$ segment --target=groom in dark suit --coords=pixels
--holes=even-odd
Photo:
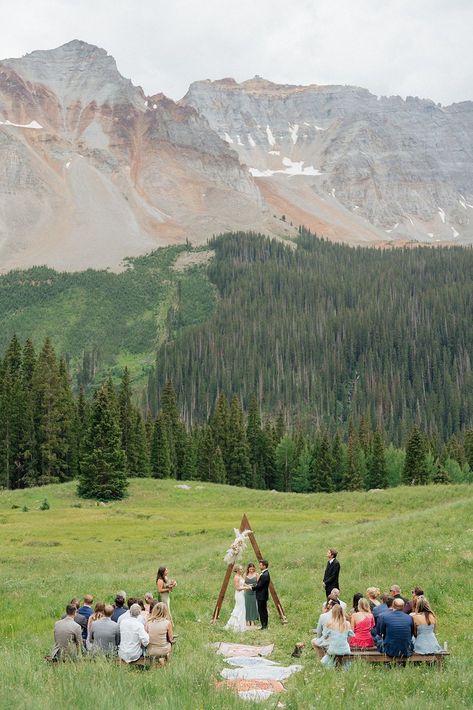
[[[323,581],[327,598],[328,598],[333,588],[340,589],[339,580],[340,564],[336,558],[338,553],[336,549],[330,548],[327,552],[327,560],[328,560],[325,571]]]
[[[259,563],[261,571],[260,577],[255,585],[252,585],[252,590],[256,592],[256,596],[257,606],[261,624],[261,630],[266,629],[268,625],[268,616],[267,605],[269,594],[270,575],[268,569],[269,564],[267,560],[261,560]]]

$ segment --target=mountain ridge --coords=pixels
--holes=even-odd
[[[43,264],[66,270],[94,267],[119,269],[124,257],[141,254],[163,245],[190,241],[199,245],[213,234],[230,230],[256,230],[282,238],[291,238],[300,223],[329,238],[355,244],[472,243],[473,175],[469,166],[473,151],[473,101],[442,107],[427,99],[376,96],[361,87],[338,85],[280,85],[258,76],[239,83],[230,77],[192,82],[186,95],[177,102],[159,92],[150,96],[121,75],[114,59],[106,50],[76,39],[52,50],[36,50],[20,58],[0,61],[0,270]]]

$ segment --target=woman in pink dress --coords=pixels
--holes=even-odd
[[[375,645],[370,632],[371,628],[375,625],[374,618],[371,612],[369,603],[366,598],[361,598],[358,602],[358,611],[352,614],[350,621],[352,630],[354,631],[354,635],[349,640],[349,644],[351,648],[370,648]]]

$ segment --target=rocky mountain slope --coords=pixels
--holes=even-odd
[[[194,82],[185,98],[177,103],[160,94],[149,96],[118,73],[114,59],[104,50],[77,40],[58,48],[0,62],[0,270],[46,263],[60,269],[117,268],[124,256],[144,253],[162,244],[205,241],[212,234],[231,229],[254,229],[282,236],[291,234],[289,223],[304,224],[329,237],[357,243],[416,240],[457,243],[473,241],[473,170],[473,104],[469,102],[445,108],[417,99],[377,98],[364,89],[339,86],[279,86],[258,78],[239,84],[232,80]]]
[[[377,97],[364,89],[348,86],[283,86],[256,77],[240,84],[231,79],[194,82],[180,104],[193,107],[206,117],[210,124],[231,146],[249,168],[267,201],[279,207],[285,206],[289,215],[303,214],[305,223],[334,237],[373,238],[373,234],[390,239],[413,239],[425,242],[469,242],[473,240],[473,101],[445,107],[417,98]]]

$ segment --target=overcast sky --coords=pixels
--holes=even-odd
[[[1,0],[0,52],[3,58],[20,56],[35,49],[49,49],[73,39],[81,39],[103,47],[116,58],[119,70],[150,94],[161,91],[175,99],[181,98],[193,80],[231,76],[241,81],[257,74],[279,83],[336,83],[362,85],[378,95],[412,95],[431,98],[444,104],[473,98],[473,0],[239,0],[231,3],[225,0],[12,0]]]

